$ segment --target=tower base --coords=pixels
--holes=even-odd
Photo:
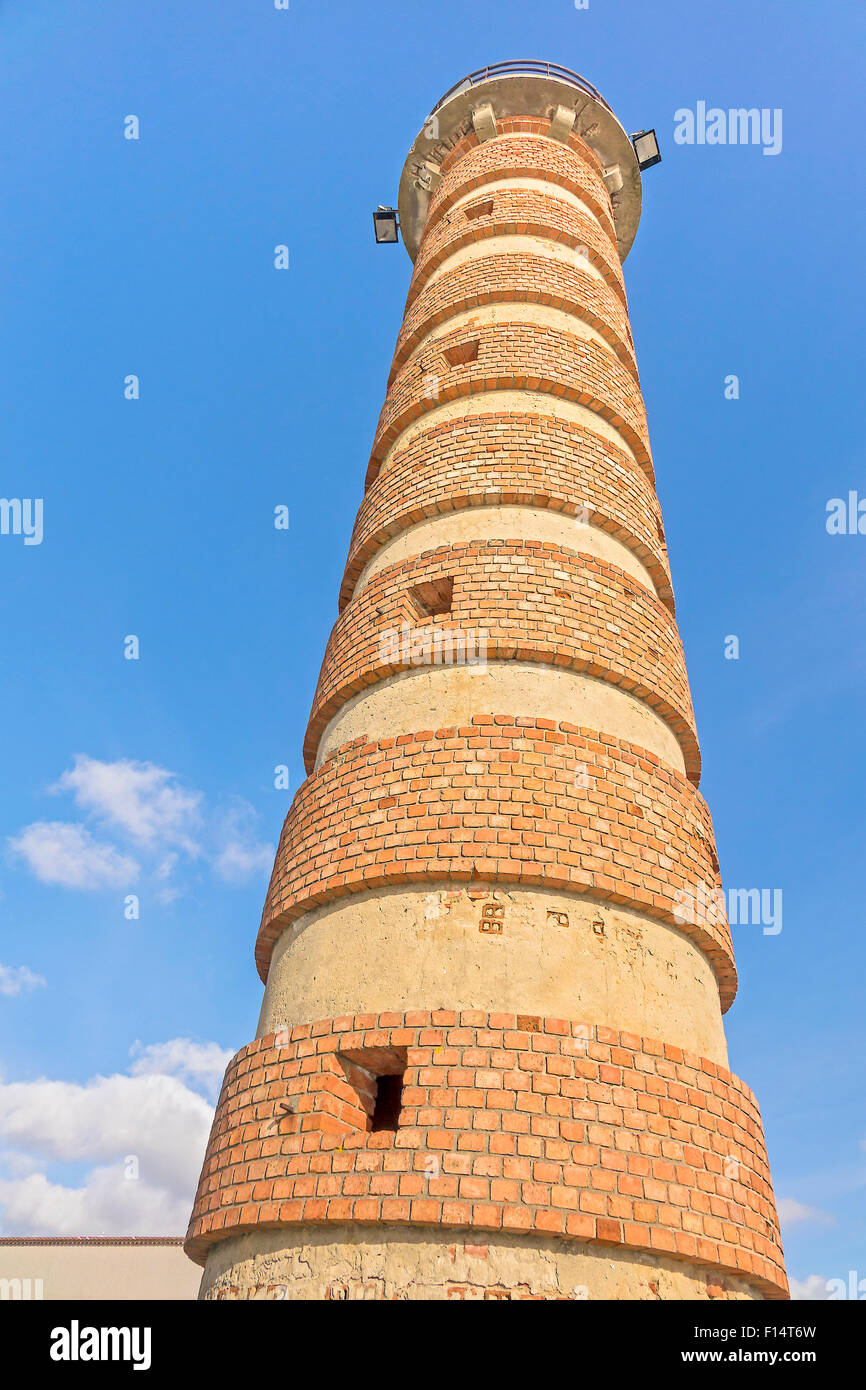
[[[387,1224],[369,1232],[348,1225],[335,1228],[307,1227],[229,1238],[210,1250],[199,1295],[204,1299],[369,1300],[563,1300],[702,1300],[706,1299],[759,1300],[764,1296],[745,1280],[692,1263],[558,1239],[433,1230],[423,1232]]]
[[[227,1069],[185,1248],[205,1269],[202,1297],[343,1298],[631,1298],[786,1297],[786,1289],[758,1109],[748,1088],[719,1065],[655,1040],[575,1021],[519,1015],[419,1010],[323,1020],[262,1037],[239,1052]],[[396,1116],[379,1108],[398,1076],[401,1105]]]

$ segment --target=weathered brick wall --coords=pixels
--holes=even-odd
[[[472,259],[442,271],[419,294],[405,314],[393,361],[391,380],[433,328],[462,311],[493,303],[531,303],[567,311],[596,329],[609,344],[619,360],[637,383],[638,377],[625,309],[610,287],[582,269],[577,255],[572,265],[548,255],[508,253],[498,254],[495,241],[481,260]]]
[[[380,473],[363,498],[354,530],[340,598],[341,611],[351,597],[355,583],[365,564],[387,539],[423,519],[467,507],[516,503],[546,507],[579,517],[583,523],[605,529],[628,546],[650,571],[659,596],[673,610],[673,598],[661,513],[654,489],[631,456],[583,427],[543,415],[494,413],[460,418],[434,425],[394,451],[387,470]],[[575,550],[580,548],[580,530],[575,530]]]
[[[355,693],[403,668],[403,650],[393,653],[388,638],[408,619],[419,633],[440,628],[484,636],[487,660],[513,659],[569,667],[625,688],[662,716],[679,739],[690,775],[698,781],[699,755],[681,641],[670,611],[642,585],[618,567],[587,554],[573,553],[542,542],[504,540],[442,547],[377,571],[338,619],[328,643],[304,747],[308,770],[312,769],[321,732],[337,710]],[[454,580],[450,612],[425,620],[412,615],[410,590],[443,575]]]
[[[680,1257],[752,1279],[768,1297],[784,1296],[787,1288],[758,1106],[749,1088],[724,1068],[663,1042],[569,1020],[442,1010],[325,1020],[259,1039],[237,1053],[226,1073],[188,1237],[189,1252],[203,1264],[209,1244],[229,1234],[282,1225],[332,1223],[446,1225],[457,1230],[529,1232]],[[403,1110],[397,1132],[369,1133],[364,1106],[345,1059],[400,1048],[406,1055]]]
[[[464,880],[547,885],[639,907],[650,915],[677,925],[678,908],[697,884],[719,885],[711,819],[704,800],[690,783],[641,749],[591,730],[502,715],[480,719],[470,727],[408,734],[370,744],[360,740],[334,752],[300,788],[283,830],[256,946],[260,973],[266,978],[273,940],[285,926],[319,902],[389,883]],[[726,1007],[733,997],[736,980],[728,925],[723,920],[680,924],[712,960]]]
[[[443,177],[431,200],[425,230],[427,236],[450,207],[468,192],[492,182],[522,178],[541,179],[550,185],[553,195],[558,187],[574,193],[594,214],[600,226],[609,237],[614,255],[618,256],[616,234],[609,195],[597,160],[592,156],[588,158],[572,144],[566,145],[554,143],[544,137],[532,138],[523,133],[513,137],[506,136],[479,146],[474,136],[467,137],[465,153],[458,146],[442,167]]]
[[[654,482],[645,412],[640,391],[632,373],[600,345],[535,323],[484,325],[475,330],[463,328],[423,345],[394,379],[381,413],[371,456],[368,482],[373,480],[385,454],[407,425],[442,402],[482,392],[528,389],[579,403],[613,425]],[[445,354],[462,346],[477,344],[477,357],[452,366]]]
[[[597,268],[627,311],[627,304],[622,269],[608,235],[600,229],[597,221],[575,205],[532,188],[507,187],[486,190],[482,187],[431,228],[420,248],[407,298],[407,306],[412,305],[431,275],[443,261],[464,247],[491,237],[518,234],[536,236],[585,253],[589,262]],[[490,212],[478,212],[489,204]]]

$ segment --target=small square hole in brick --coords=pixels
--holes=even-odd
[[[402,1101],[402,1092],[407,1060],[405,1047],[385,1047],[354,1049],[339,1053],[338,1057],[347,1078],[357,1094],[359,1108],[367,1117],[367,1129],[372,1132],[394,1131],[398,1130]]]
[[[453,597],[453,577],[444,576],[435,580],[429,581],[413,587],[410,591],[410,596],[419,617],[423,618],[438,615],[448,614],[451,610]]]
[[[470,207],[464,209],[466,218],[472,220],[491,215],[494,208],[494,200],[490,199],[483,202],[477,203]]]
[[[480,340],[476,339],[451,346],[443,349],[443,354],[450,367],[468,364],[477,360]]]

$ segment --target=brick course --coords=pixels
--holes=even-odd
[[[625,311],[609,287],[579,267],[549,256],[511,252],[497,254],[494,246],[481,261],[471,260],[443,272],[420,293],[406,312],[398,339],[389,383],[432,329],[463,311],[494,303],[529,303],[562,310],[586,322],[600,333],[635,381],[639,381]]]
[[[421,520],[470,506],[522,504],[575,514],[586,506],[584,522],[605,529],[630,548],[649,570],[661,599],[673,611],[673,598],[660,507],[644,472],[627,453],[584,427],[547,416],[492,412],[488,415],[459,417],[430,427],[396,450],[386,471],[379,473],[365,495],[354,529],[340,596],[341,611],[351,597],[355,583],[363,567],[385,540]]]
[[[562,1019],[441,1010],[361,1015],[325,1020],[261,1038],[241,1050],[227,1068],[185,1248],[202,1264],[211,1241],[262,1227],[385,1222],[466,1230],[528,1232],[679,1257],[747,1278],[768,1297],[784,1297],[787,1290],[759,1110],[751,1090],[730,1071],[661,1041]],[[391,1047],[406,1049],[403,1109],[397,1131],[375,1133],[340,1060],[342,1054]]]
[[[610,239],[613,254],[618,257],[616,234],[612,216],[610,198],[596,160],[594,166],[575,149],[539,136],[524,133],[467,148],[465,156],[442,163],[443,177],[431,199],[423,237],[430,234],[444,214],[464,195],[491,182],[513,178],[541,179],[550,184],[554,197],[557,187],[570,191],[586,204]]]
[[[304,746],[306,766],[311,771],[322,732],[337,710],[359,691],[403,669],[402,652],[390,653],[387,637],[408,620],[414,631],[442,628],[485,637],[487,659],[534,661],[570,668],[626,689],[657,712],[670,726],[680,743],[690,777],[699,780],[700,758],[681,642],[670,611],[649,589],[619,567],[580,551],[580,530],[576,527],[573,553],[549,543],[508,539],[443,546],[376,572],[338,618],[327,645]],[[421,621],[412,610],[410,589],[443,576],[453,577],[452,608],[440,618]]]
[[[718,977],[724,1008],[731,1002],[737,984],[727,922],[677,923],[681,894],[720,886],[711,817],[702,797],[688,781],[640,747],[596,731],[547,720],[480,714],[466,727],[404,733],[390,740],[354,740],[333,752],[299,790],[284,824],[255,949],[259,972],[266,980],[273,944],[285,927],[321,902],[377,887],[449,880],[515,884],[565,889],[633,907],[681,929],[709,958]]]
[[[403,367],[391,385],[379,419],[368,471],[368,483],[374,479],[387,451],[408,425],[437,405],[456,398],[496,390],[531,390],[581,404],[615,427],[654,483],[646,420],[640,389],[631,373],[600,344],[530,322],[523,324],[486,324],[474,330],[464,327],[423,346]],[[478,342],[477,357],[452,367],[445,356],[447,349]]]
[[[413,304],[432,273],[447,258],[464,247],[494,236],[521,234],[540,237],[574,249],[585,248],[588,259],[600,272],[627,312],[627,301],[621,266],[608,236],[600,229],[597,221],[572,204],[535,189],[505,188],[485,191],[483,187],[464,204],[445,215],[425,234],[415,265],[407,298],[407,307]],[[494,205],[491,212],[478,216],[478,209],[490,201]]]

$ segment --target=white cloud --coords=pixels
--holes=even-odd
[[[105,763],[81,754],[75,756],[73,769],[64,772],[52,790],[57,791],[72,790],[79,806],[124,831],[141,845],[176,844],[192,855],[198,854],[200,848],[193,836],[200,818],[201,792],[185,790],[176,784],[176,774],[151,763],[141,763],[126,759]]]
[[[779,1218],[782,1225],[789,1228],[798,1225],[812,1224],[817,1225],[830,1226],[835,1224],[835,1219],[831,1214],[804,1204],[792,1198],[782,1198],[777,1205]]]
[[[5,1170],[6,1176],[10,1175],[23,1177],[44,1170],[44,1161],[37,1158],[33,1155],[8,1149],[0,1152],[0,1169]]]
[[[164,880],[169,878],[177,863],[179,857],[176,852],[171,852],[163,856],[155,871],[157,879]]]
[[[257,816],[254,808],[245,801],[239,800],[223,818],[216,837],[221,847],[213,860],[217,875],[230,884],[241,884],[255,876],[269,873],[273,865],[274,857],[274,845],[254,839],[253,829]]]
[[[33,1174],[23,1179],[7,1181],[0,1178],[0,1200],[5,1230],[14,1234],[71,1236],[76,1235],[184,1235],[189,1218],[192,1200],[186,1196],[177,1196],[141,1180],[131,1181],[124,1178],[122,1165],[112,1168],[94,1168],[81,1187],[68,1187],[52,1182],[42,1174]]]
[[[232,1055],[231,1050],[222,1048],[216,1043],[197,1043],[189,1039],[177,1038],[166,1042],[144,1046],[137,1040],[129,1051],[136,1059],[130,1069],[133,1075],[159,1074],[176,1076],[200,1085],[215,1097],[227,1065]]]
[[[789,1280],[791,1299],[797,1301],[826,1301],[829,1297],[827,1286],[827,1280],[822,1276],[814,1274],[801,1281],[791,1278]]]
[[[146,870],[156,902],[169,905],[190,888],[182,881],[182,856],[206,861],[215,875],[224,882],[237,886],[270,873],[275,849],[257,835],[258,812],[247,802],[237,797],[228,810],[206,812],[202,792],[179,785],[176,773],[151,763],[122,759],[106,762],[81,754],[49,789],[53,793],[70,792],[81,809],[98,822],[103,839],[96,839],[86,824],[41,821],[26,827],[8,843],[41,881],[69,888],[89,889],[127,887],[140,873],[139,857]]]
[[[175,1077],[150,1074],[132,1077],[125,1075],[97,1076],[85,1085],[41,1079],[33,1082],[0,1084],[0,1130],[6,1143],[26,1149],[48,1159],[67,1161],[101,1161],[134,1153],[152,1178],[173,1185],[190,1175],[190,1126],[206,1134],[211,1112],[209,1104]]]
[[[15,996],[27,990],[46,986],[46,981],[44,977],[33,972],[27,966],[13,967],[0,964],[0,994],[9,997]]]
[[[9,845],[13,853],[23,858],[34,875],[42,882],[75,889],[90,890],[111,887],[126,887],[138,877],[139,864],[110,844],[96,841],[85,827],[73,823],[40,821],[27,826],[16,836],[10,838]]]
[[[274,854],[273,846],[266,843],[256,844],[245,844],[240,841],[232,841],[225,845],[215,860],[215,867],[220,877],[230,883],[241,883],[247,881],[253,875],[269,872],[273,866]]]
[[[230,1053],[214,1044],[177,1039],[149,1046],[135,1045],[137,1056],[130,1073],[96,1077],[83,1084],[44,1079],[0,1085],[0,1135],[5,1151],[0,1157],[0,1199],[3,1229],[9,1234],[183,1234],[189,1216],[212,1117],[212,1105],[193,1086],[214,1090]],[[72,1180],[38,1169],[67,1164],[84,1165],[85,1174]]]

